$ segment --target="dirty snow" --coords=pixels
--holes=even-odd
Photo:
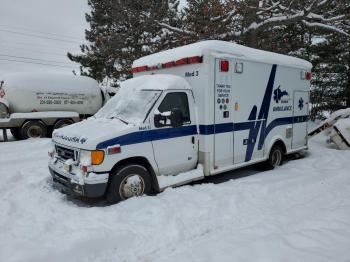
[[[349,168],[350,151],[339,151],[326,144],[326,137],[321,134],[310,140],[310,149],[305,158],[287,161],[284,165],[273,171],[258,172],[248,168],[228,174],[217,176],[193,185],[169,189],[155,196],[147,196],[131,199],[113,206],[106,206],[102,203],[88,204],[72,199],[52,188],[51,180],[47,168],[47,152],[50,147],[50,139],[37,139],[0,143],[0,194],[0,261],[80,261],[255,261],[350,261],[350,177]]]

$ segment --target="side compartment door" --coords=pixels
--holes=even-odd
[[[233,114],[232,105],[232,62],[228,59],[221,58],[215,60],[215,72],[214,95],[214,144],[214,169],[226,167],[224,166],[229,166],[233,164],[233,123],[232,112]]]
[[[189,90],[178,91],[167,91],[161,98],[154,108],[161,114],[164,119],[161,126],[156,127],[154,120],[155,113],[153,111],[153,120],[152,118],[154,133],[152,143],[154,152],[155,160],[158,166],[159,172],[162,175],[172,175],[193,169],[197,165],[198,149],[198,139],[196,122],[194,108],[194,103],[192,94]],[[180,110],[182,115],[182,122],[180,126],[176,127],[172,127],[167,116],[170,115],[170,112],[175,109]]]
[[[307,122],[308,116],[309,96],[309,92],[305,91],[296,91],[294,92],[293,101],[293,130],[292,145],[292,149],[294,149],[308,145],[307,144]]]

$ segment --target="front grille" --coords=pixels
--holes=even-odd
[[[74,150],[69,148],[67,148],[60,146],[56,145],[56,150],[58,157],[64,159],[64,160],[73,159],[75,162],[76,160],[76,155]]]

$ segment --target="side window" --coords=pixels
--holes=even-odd
[[[162,113],[166,112],[170,112],[171,110],[175,108],[179,109],[182,113],[183,119],[183,123],[189,123],[190,121],[190,117],[188,101],[187,94],[184,92],[174,92],[172,93],[168,93],[164,98],[162,102],[158,108],[158,111]]]

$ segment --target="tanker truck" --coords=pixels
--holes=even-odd
[[[53,73],[38,74],[28,73],[12,74],[0,77],[0,129],[4,130],[9,129],[14,137],[18,139],[23,139],[50,136],[53,130],[60,128],[79,121],[95,114],[101,108],[104,103],[105,97],[96,80],[88,77]]]

